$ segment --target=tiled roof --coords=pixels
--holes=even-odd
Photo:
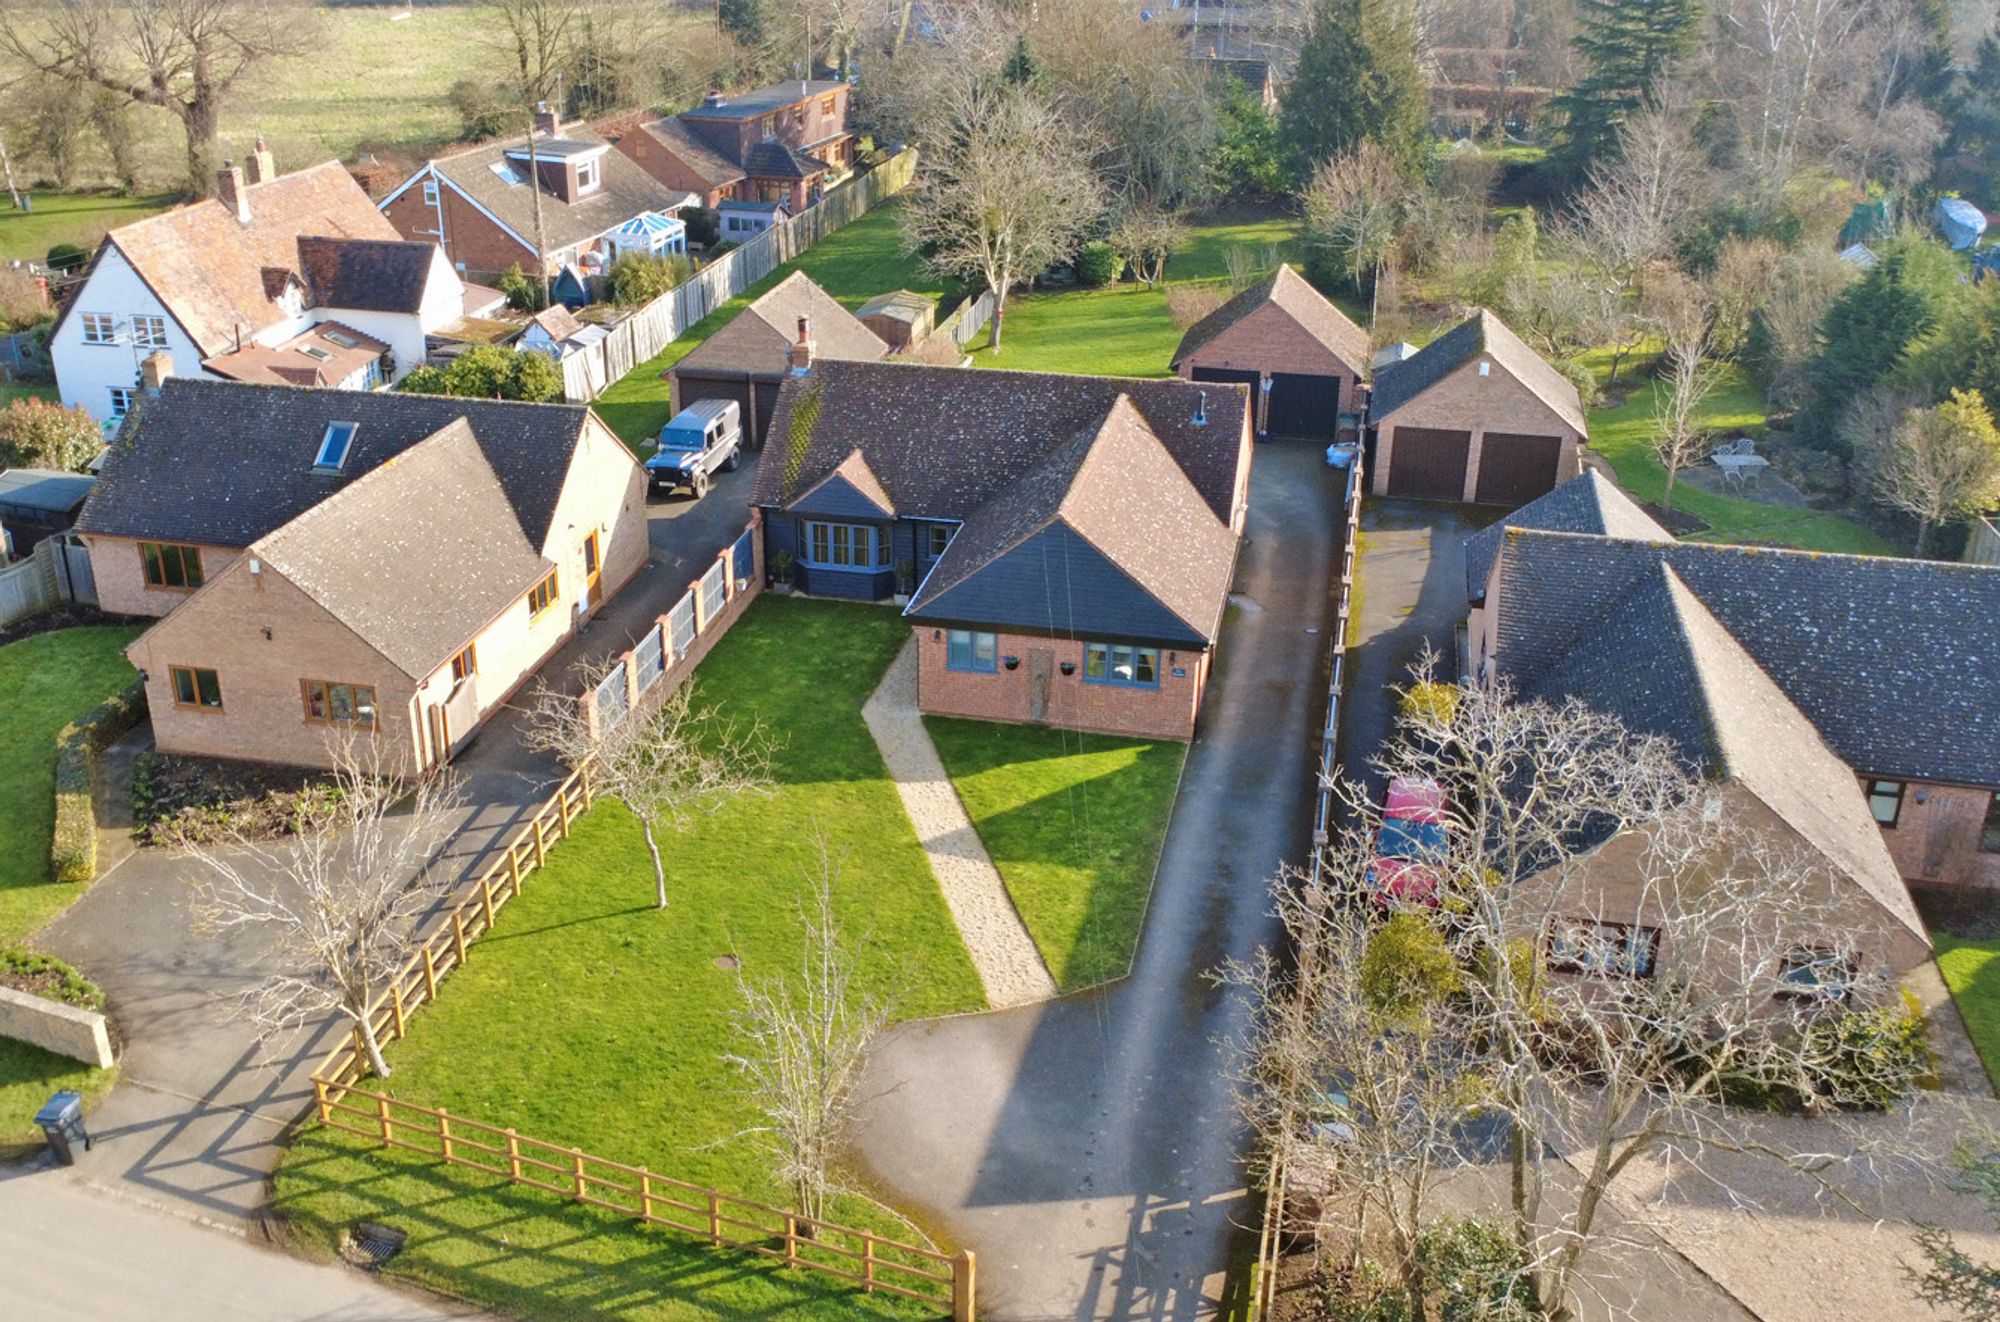
[[[166,382],[159,397],[145,399],[113,445],[98,483],[77,524],[84,533],[223,546],[246,546],[302,514],[355,479],[460,419],[467,420],[511,502],[524,535],[537,547],[545,544],[554,509],[590,410],[580,405],[531,404],[423,395],[248,385],[177,378]],[[329,423],[352,421],[359,425],[342,471],[317,473],[312,466]]]
[[[283,288],[267,284],[266,271],[294,272],[300,264],[298,240],[309,236],[399,241],[400,236],[338,162],[332,161],[245,188],[253,220],[245,227],[220,201],[208,199],[115,229],[106,237],[146,281],[190,335],[204,357],[227,352],[287,315],[274,301]]]
[[[1381,420],[1484,353],[1581,434],[1589,431],[1577,388],[1523,342],[1491,312],[1482,309],[1408,359],[1381,369],[1375,377],[1370,404],[1370,421]]]
[[[1591,467],[1579,475],[1464,540],[1467,599],[1476,603],[1484,599],[1492,565],[1506,528],[1601,534],[1641,541],[1670,541],[1674,538],[1614,483]]]
[[[1850,769],[1828,747],[1817,730],[1670,566],[1656,561],[1616,606],[1617,627],[1596,633],[1524,687],[1525,696],[1556,701],[1571,697],[1620,718],[1630,731],[1669,738],[1698,773],[1739,783],[1796,831],[1837,873],[1855,884],[1894,919],[1922,938],[1926,932]]]
[[[677,364],[675,370],[697,374],[719,370],[731,373],[749,372],[769,378],[789,372],[791,346],[796,342],[798,318],[807,316],[816,359],[875,361],[887,355],[890,347],[805,274],[796,271],[744,309]]]
[[[1643,578],[1665,562],[1814,725],[1834,752],[1859,774],[2000,788],[2000,651],[2000,568],[1960,564],[1513,529],[1503,535],[1499,563],[1498,658],[1501,673],[1520,680],[1540,675],[1579,647],[1604,646],[1624,627],[1618,608]]]
[[[776,179],[805,180],[825,173],[829,167],[823,162],[772,138],[768,138],[752,145],[746,154],[745,170],[751,177]]]
[[[752,495],[753,505],[781,506],[814,485],[858,447],[903,517],[963,519],[1041,462],[1046,455],[1104,419],[1119,396],[1125,394],[1213,511],[1226,524],[1232,515],[1249,393],[1242,385],[967,369],[891,362],[816,362],[809,377],[787,379],[780,391]],[[1205,393],[1206,420],[1196,420]]]
[[[523,532],[508,495],[471,427],[461,418],[386,461],[254,543],[250,549],[406,674],[420,679],[432,673],[544,576],[550,566]]]
[[[1358,375],[1367,364],[1369,356],[1368,335],[1289,266],[1281,263],[1268,278],[1241,292],[1193,325],[1184,335],[1172,358],[1173,367],[1206,346],[1254,311],[1268,303],[1278,306],[1309,336],[1327,348]]]
[[[412,315],[420,311],[437,249],[433,243],[402,240],[393,241],[302,237],[297,241],[301,276],[314,306]]]
[[[316,323],[292,338],[274,346],[250,345],[237,351],[204,360],[202,366],[211,373],[239,382],[307,386],[336,386],[389,350],[389,345],[335,320]]]
[[[1216,638],[1235,562],[1236,538],[1212,511],[1127,397],[1120,394],[1107,412],[966,518],[907,611],[909,615],[1063,631],[1114,627],[1106,617],[1114,611],[1125,615],[1121,634],[1202,645]],[[1120,600],[1137,589],[1171,619],[1150,621],[1143,606]],[[1059,527],[1068,537],[1042,537]]]
[[[556,303],[530,317],[530,324],[540,327],[551,339],[559,343],[581,331],[583,325],[569,309],[560,303]]]
[[[795,80],[743,92],[725,94],[720,105],[703,104],[682,113],[685,118],[737,120],[756,117],[838,90],[843,84],[835,80]]]
[[[608,150],[597,157],[601,186],[569,203],[544,186],[530,184],[528,166],[508,159],[510,154],[525,150],[526,138],[512,138],[475,146],[431,162],[432,167],[530,246],[535,242],[534,192],[540,187],[546,251],[551,253],[604,234],[645,211],[670,211],[687,204],[687,193],[659,182],[623,153]],[[607,146],[595,131],[581,124],[564,127],[561,140]],[[511,167],[517,183],[506,182],[492,167],[504,163]],[[550,141],[547,135],[537,134],[538,143]]]
[[[670,117],[648,121],[639,125],[639,129],[654,138],[686,168],[713,188],[718,188],[745,178],[745,172],[741,166],[716,151],[702,138],[678,119]]]

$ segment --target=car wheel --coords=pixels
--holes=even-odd
[[[740,448],[732,450],[722,466],[725,472],[736,472],[740,465],[741,455]]]
[[[709,475],[705,472],[696,471],[690,479],[690,490],[694,499],[699,500],[708,493],[710,482]]]

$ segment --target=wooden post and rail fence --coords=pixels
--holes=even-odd
[[[974,1322],[976,1259],[969,1249],[953,1254],[803,1215],[528,1136],[507,1128],[407,1102],[361,1083],[369,1069],[359,1026],[313,1070],[316,1116],[322,1125],[489,1173],[704,1240],[713,1247],[734,1249],[928,1304],[958,1322]],[[480,872],[463,898],[420,944],[368,1011],[368,1022],[380,1044],[404,1037],[414,1011],[436,998],[445,976],[465,964],[475,940],[493,929],[497,917],[594,802],[589,761],[567,776]],[[752,544],[744,559],[741,538],[716,559],[728,571],[713,610],[704,601],[697,611],[696,636],[710,643],[737,620],[762,586],[754,518],[744,535]],[[643,649],[656,643],[667,649],[645,690],[664,693],[682,680],[708,648],[675,645],[671,618],[663,616],[619,666],[630,676]],[[688,589],[699,599],[713,566]]]

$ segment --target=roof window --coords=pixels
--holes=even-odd
[[[510,186],[519,186],[525,182],[524,177],[512,165],[509,161],[502,159],[492,162],[489,168],[495,175]]]
[[[315,470],[338,470],[342,468],[359,425],[353,421],[337,421],[329,424],[314,463]]]
[[[327,362],[332,360],[333,355],[326,350],[313,345],[301,345],[300,352],[320,362]]]
[[[358,347],[358,341],[345,333],[337,330],[326,330],[321,333],[325,339],[342,348],[352,349]]]

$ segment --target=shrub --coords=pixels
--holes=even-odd
[[[68,408],[36,398],[21,398],[0,412],[0,465],[81,472],[104,448],[103,434],[97,422],[83,408]]]
[[[684,258],[676,256],[661,257],[632,253],[620,257],[611,267],[607,282],[610,301],[620,306],[635,307],[647,304],[681,284],[692,274],[691,264]]]
[[[1456,685],[1435,681],[1421,681],[1411,685],[1400,693],[1398,700],[1399,712],[1404,719],[1411,721],[1420,720],[1441,724],[1448,723],[1456,713],[1460,700],[1460,692]]]
[[[460,119],[462,138],[475,141],[495,137],[508,129],[509,107],[498,86],[466,77],[454,82],[447,93],[447,99]]]
[[[1427,1019],[1429,1009],[1458,992],[1462,984],[1460,969],[1437,927],[1425,917],[1411,913],[1398,913],[1389,918],[1370,938],[1360,968],[1360,985],[1372,1011],[1391,1022],[1421,1022]]]
[[[534,402],[555,402],[563,399],[564,385],[561,370],[547,357],[538,353],[519,353],[494,345],[478,345],[442,367],[426,366],[411,371],[396,388],[404,392]]]
[[[1529,1322],[1535,1315],[1525,1271],[1506,1225],[1493,1219],[1443,1217],[1430,1222],[1420,1233],[1415,1252],[1426,1283],[1427,1316],[1441,1322]],[[1329,1322],[1406,1322],[1413,1316],[1409,1299],[1386,1270],[1366,1260],[1355,1274],[1328,1280],[1323,1317]]]
[[[686,226],[686,234],[688,243],[711,249],[720,238],[719,217],[715,210],[701,207],[693,207],[680,212],[680,217]]]
[[[1930,1072],[1934,1063],[1925,1035],[1924,1017],[1917,999],[1905,989],[1900,1004],[1849,1012],[1838,1012],[1817,1018],[1805,1029],[1811,1072],[1800,1088],[1802,1102],[1847,1110],[1881,1110],[1910,1095],[1920,1078]]]
[[[1219,284],[1181,284],[1168,286],[1165,296],[1168,313],[1178,329],[1185,331],[1222,305],[1229,296],[1229,291]]]
[[[499,279],[497,287],[506,297],[510,307],[518,311],[537,312],[544,306],[540,285],[526,275],[517,261]]]
[[[33,993],[46,999],[87,1009],[101,1011],[106,1003],[100,988],[67,963],[54,957],[33,952],[21,947],[0,947],[0,980],[26,982]]]
[[[1093,240],[1082,245],[1073,264],[1079,283],[1088,288],[1098,288],[1112,283],[1122,274],[1124,260],[1108,241]]]
[[[93,770],[98,753],[137,725],[147,712],[144,684],[136,679],[127,688],[71,721],[57,736],[54,796],[55,816],[50,858],[53,877],[59,882],[89,882],[96,873],[96,827],[93,797]]]
[[[45,259],[47,266],[61,270],[81,266],[89,255],[88,250],[74,243],[62,242],[54,245],[47,251]]]

